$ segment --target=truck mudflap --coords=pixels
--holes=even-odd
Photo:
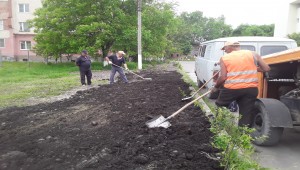
[[[290,111],[289,110],[281,101],[275,99],[267,98],[259,98],[261,99],[257,99],[256,104],[261,104],[264,106],[263,110],[264,114],[267,114],[269,119],[270,125],[270,127],[278,127],[289,128],[293,128],[293,123]]]

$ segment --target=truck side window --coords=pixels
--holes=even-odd
[[[197,56],[200,57],[201,55],[202,46],[200,46],[198,50]]]
[[[212,47],[213,46],[209,45],[206,47],[206,49],[204,57],[206,58],[210,58],[211,51]]]
[[[267,55],[270,54],[279,52],[284,51],[288,49],[286,46],[262,46],[261,49],[261,56]]]
[[[255,47],[251,45],[242,45],[239,47],[243,50],[245,50],[256,51]]]
[[[205,56],[206,46],[207,45],[203,45],[201,49],[201,55],[199,56],[204,57]]]

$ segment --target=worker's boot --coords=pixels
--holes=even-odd
[[[228,109],[232,112],[238,112],[238,105],[236,101],[234,101],[230,103],[228,107]]]

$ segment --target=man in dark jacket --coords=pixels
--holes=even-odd
[[[120,68],[123,64],[125,68],[125,70],[128,70],[127,64],[126,64],[124,56],[126,54],[122,51],[119,51],[115,54],[117,55],[113,55],[106,57],[106,61],[110,64],[112,64],[112,68],[110,76],[110,84],[113,84],[114,82],[114,77],[116,73],[117,72],[118,72],[121,78],[124,82],[124,83],[128,83],[128,81],[125,74],[124,73],[122,68]]]
[[[85,79],[85,75],[87,78],[87,85],[91,85],[92,72],[91,71],[91,61],[90,56],[86,55],[88,54],[86,50],[83,50],[80,57],[76,59],[76,65],[79,67],[81,80],[81,83],[84,87],[86,84]]]

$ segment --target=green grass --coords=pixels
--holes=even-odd
[[[36,63],[14,62],[3,62],[0,68],[0,108],[12,106],[23,106],[31,103],[26,103],[28,98],[42,98],[54,96],[61,94],[75,87],[80,87],[78,68],[74,63],[60,63],[56,64],[50,63],[47,65],[43,63]],[[111,66],[109,65],[104,67],[102,63],[96,62],[92,64],[92,70],[110,70]],[[127,63],[129,69],[133,70],[137,69],[137,63],[131,62]],[[143,62],[143,68],[147,68],[154,65],[159,64],[154,62]]]
[[[38,98],[52,96],[60,94],[64,91],[74,87],[79,86],[79,78],[77,74],[69,74],[72,72],[78,71],[78,68],[72,63],[54,64],[34,63],[10,62],[4,62],[0,68],[0,108],[10,106],[21,106],[26,104],[25,102],[27,98],[33,97]]]

